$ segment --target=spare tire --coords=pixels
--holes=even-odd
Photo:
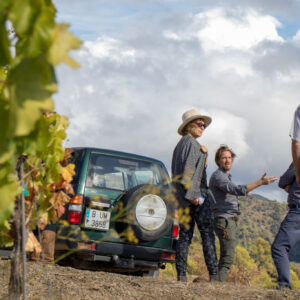
[[[167,198],[167,194],[163,188],[156,186],[143,184],[135,187],[126,192],[126,194],[120,199],[119,206],[119,215],[122,215],[116,222],[116,227],[119,233],[126,230],[129,225],[132,228],[136,237],[142,241],[152,241],[157,240],[166,234],[170,229],[173,223],[174,212],[174,208]]]

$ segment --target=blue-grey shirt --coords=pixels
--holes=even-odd
[[[288,201],[287,199],[288,204],[292,204],[300,205],[300,189],[297,184],[295,175],[295,171],[293,163],[291,163],[289,167],[285,172],[280,178],[279,181],[278,186],[283,189],[287,186],[290,186],[288,193]]]
[[[218,168],[212,175],[209,183],[209,187],[214,197],[215,202],[213,205],[213,209],[214,217],[221,217],[228,218],[240,215],[239,205],[237,196],[243,196],[247,194],[247,185],[237,185],[232,182],[230,173],[220,168]]]

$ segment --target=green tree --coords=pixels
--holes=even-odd
[[[277,274],[271,255],[271,248],[270,243],[263,239],[263,238],[259,238],[252,244],[250,252],[252,258],[253,258],[257,265],[260,270],[265,269],[268,274],[274,278],[278,275]]]

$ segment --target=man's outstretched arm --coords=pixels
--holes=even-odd
[[[277,180],[277,177],[273,176],[269,177],[266,177],[266,173],[264,173],[262,177],[258,180],[254,182],[247,185],[247,192],[249,192],[261,186],[262,185],[268,185],[272,183]]]

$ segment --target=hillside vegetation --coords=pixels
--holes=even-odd
[[[277,233],[281,223],[288,211],[287,204],[269,200],[265,198],[259,198],[253,195],[249,195],[248,197],[240,197],[239,200],[241,213],[242,212],[239,223],[240,229],[240,245],[248,249],[249,249],[256,239],[262,238],[270,243],[272,243]],[[300,240],[290,253],[290,260],[296,262],[300,262]]]
[[[271,245],[282,221],[287,213],[287,207],[286,203],[280,203],[252,195],[239,198],[241,214],[239,222],[240,231],[239,240],[239,244],[236,249],[236,255],[235,262],[228,275],[228,281],[242,284],[267,288],[275,288],[277,284],[277,273],[271,255]],[[197,229],[190,250],[188,264],[188,276],[192,277],[197,276],[204,280],[208,280],[208,273],[205,264],[203,255],[200,235]],[[292,285],[294,289],[300,290],[300,240],[290,255],[291,265],[291,271]],[[174,266],[169,265],[163,274],[168,274],[174,276],[175,272]],[[219,246],[218,239],[216,239],[217,252],[219,253]]]

